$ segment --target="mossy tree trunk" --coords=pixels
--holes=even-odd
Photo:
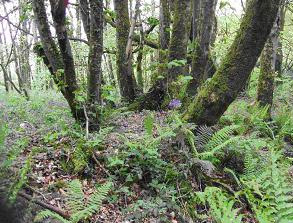
[[[138,88],[140,92],[143,92],[144,86],[143,76],[142,63],[143,58],[144,40],[144,33],[142,21],[141,16],[140,10],[138,15],[140,27],[140,40],[138,53],[136,61],[137,65],[136,64],[137,78],[137,82]]]
[[[187,63],[187,46],[189,37],[189,33],[191,13],[191,4],[190,0],[175,0],[174,5],[175,3],[175,8],[173,26],[170,42],[169,49],[168,59],[168,63],[181,60],[185,60]],[[180,75],[184,75],[188,73],[185,64],[181,66],[172,66],[168,69],[167,82],[169,83],[175,80]]]
[[[168,0],[160,0],[160,12],[159,17],[160,21],[159,34],[159,44],[160,48],[159,53],[159,59],[160,65],[159,63],[158,73],[163,76],[165,76],[167,72],[167,68],[166,64],[167,60],[167,51],[169,47],[170,39],[170,5]]]
[[[64,68],[63,73],[64,71],[64,87],[67,100],[75,118],[80,121],[84,122],[85,115],[83,110],[80,106],[79,102],[76,99],[76,94],[78,93],[79,89],[76,78],[76,74],[73,56],[70,42],[69,42],[67,30],[65,22],[66,20],[66,6],[65,1],[60,1],[50,0],[52,19],[53,17],[54,27],[56,31],[58,45],[60,50],[62,61]]]
[[[192,68],[191,73],[193,78],[190,84],[189,88],[192,95],[194,95],[198,86],[205,81],[208,77],[207,67],[210,63],[209,64],[210,49],[210,45],[212,41],[213,33],[215,25],[215,11],[217,3],[217,0],[205,0],[207,1],[194,0],[193,3],[194,8],[193,11],[193,34],[194,50],[192,58]],[[200,13],[198,12],[198,8],[200,8]]]
[[[278,74],[278,76],[281,76],[282,72],[282,68],[283,56],[282,42],[279,34],[278,38],[278,42],[277,53],[276,57],[275,70]],[[284,3],[281,7],[280,12],[280,21],[279,19],[280,32],[283,32],[284,30],[285,21],[286,9],[285,5]]]
[[[84,30],[86,34],[88,40],[90,40],[90,17],[89,13],[90,9],[89,6],[89,1],[87,0],[79,0],[79,5],[81,12],[81,17],[83,25]]]
[[[87,101],[89,105],[89,111],[93,114],[90,120],[91,122],[89,126],[93,129],[99,129],[99,121],[100,119],[98,110],[101,103],[101,93],[102,71],[101,66],[103,51],[103,28],[104,24],[103,17],[103,1],[89,0],[90,10],[90,36],[89,43],[90,47],[89,52],[88,79],[87,96],[88,97]]]
[[[159,74],[160,78],[156,80],[149,92],[138,99],[135,103],[130,106],[130,109],[136,109],[140,110],[145,109],[155,110],[161,108],[162,104],[167,105],[169,100],[177,97],[181,87],[176,85],[175,81],[179,75],[185,75],[189,73],[187,67],[184,63],[179,66],[172,66],[168,68],[166,67],[167,63],[175,63],[179,65],[178,61],[187,61],[187,47],[191,22],[191,4],[190,0],[176,0],[172,3],[174,6],[174,18],[171,38],[169,33],[170,21],[170,2],[166,0],[161,0],[160,5],[160,55],[160,61]]]
[[[20,35],[20,40],[19,38],[20,43],[18,47],[19,50],[18,55],[19,53],[20,74],[23,84],[23,88],[27,89],[31,89],[31,67],[28,58],[30,58],[30,45],[28,40],[28,36],[30,24],[29,16],[27,10],[28,4],[29,4],[28,0],[19,0],[19,19],[21,22],[21,28],[28,33],[21,32]]]
[[[123,99],[129,102],[133,101],[135,98],[135,89],[134,84],[135,80],[134,80],[132,75],[131,68],[128,63],[128,59],[126,56],[126,48],[128,40],[128,37],[130,29],[129,15],[128,6],[128,0],[114,0],[114,7],[116,14],[116,32],[117,52],[116,56],[117,70],[117,76],[119,84],[121,95]]]
[[[280,25],[279,20],[280,22],[280,14],[279,12],[275,22],[270,35],[266,43],[261,55],[260,62],[260,74],[258,82],[257,93],[257,100],[258,104],[262,107],[267,106],[269,106],[268,112],[268,116],[270,116],[270,112],[273,101],[274,84],[275,74],[275,66],[277,57],[277,53],[279,41]]]
[[[184,119],[197,124],[205,124],[212,125],[216,123],[229,106],[235,99],[245,84],[251,72],[252,71],[270,33],[278,11],[281,0],[251,0],[249,3],[237,34],[234,41],[216,73],[208,83],[200,89],[199,93],[194,99],[183,116]]]
[[[53,16],[56,28],[61,55],[55,42],[52,37],[46,11],[44,0],[33,0],[32,3],[34,15],[36,19],[37,25],[39,31],[42,44],[41,46],[36,46],[35,51],[44,58],[44,61],[52,75],[55,83],[60,89],[61,93],[63,94],[69,105],[72,114],[75,119],[79,122],[84,123],[86,119],[84,112],[75,98],[75,93],[78,89],[76,81],[75,74],[73,59],[69,42],[66,31],[65,22],[65,6],[63,1],[60,1],[62,5],[55,5],[55,1],[51,0]]]

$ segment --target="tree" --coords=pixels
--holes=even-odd
[[[116,14],[116,36],[117,52],[116,57],[117,71],[117,75],[121,94],[122,98],[129,102],[133,101],[135,98],[135,81],[133,78],[132,71],[131,60],[131,59],[127,57],[127,50],[127,46],[128,38],[130,31],[129,13],[128,8],[128,0],[114,0],[114,6]]]
[[[181,1],[177,0],[171,3],[174,5],[174,17],[172,33],[170,37],[170,10],[171,2],[165,0],[161,0],[160,5],[160,36],[159,43],[160,47],[159,58],[160,63],[158,70],[159,74],[155,76],[156,78],[152,87],[146,94],[137,99],[137,101],[130,106],[130,109],[136,109],[140,110],[145,109],[155,110],[160,108],[162,104],[167,105],[169,100],[178,96],[180,86],[171,83],[176,81],[178,76],[180,75],[189,74],[186,66],[187,58],[187,49],[189,32],[189,28],[191,24],[191,2],[188,0]],[[169,69],[167,66],[169,63]]]
[[[176,85],[175,82],[179,75],[188,75],[188,70],[186,65],[187,61],[187,48],[189,36],[189,31],[191,23],[191,0],[177,0],[173,3],[175,4],[175,8],[173,26],[169,48],[168,57],[168,63],[169,67],[167,76],[166,80],[169,84],[167,88],[169,94],[171,98],[178,98],[178,93],[180,90],[181,85]],[[183,62],[181,65],[181,61]]]
[[[193,78],[190,83],[189,92],[194,95],[198,86],[205,81],[208,77],[207,65],[210,58],[210,47],[212,40],[213,35],[213,31],[215,31],[215,11],[217,3],[217,0],[208,0],[204,1],[200,0],[193,0],[193,37],[194,51],[192,57],[192,66],[191,75]]]
[[[262,50],[269,35],[276,17],[281,0],[251,0],[249,3],[235,39],[228,52],[217,71],[210,81],[201,88],[198,94],[194,99],[183,116],[184,119],[197,124],[206,124],[211,125],[215,124],[226,110],[230,104],[234,101],[246,82]]]
[[[101,105],[101,93],[102,71],[101,66],[103,51],[103,25],[104,27],[103,20],[103,1],[89,0],[90,8],[90,37],[89,41],[90,49],[89,53],[88,78],[88,103],[91,108],[90,111],[96,116],[90,120],[92,122],[90,126],[95,129],[99,129],[99,123],[100,119],[98,110],[98,106]]]
[[[54,22],[54,27],[56,31],[58,46],[56,45],[51,33],[46,13],[46,10],[44,0],[35,0],[32,2],[34,14],[37,19],[37,24],[41,40],[41,45],[36,45],[35,50],[43,59],[53,77],[54,81],[69,104],[73,117],[82,124],[88,123],[91,130],[97,130],[99,127],[99,118],[97,104],[100,104],[101,61],[103,42],[102,36],[103,34],[103,21],[102,17],[103,13],[103,4],[99,1],[90,1],[90,26],[89,41],[90,43],[88,85],[88,99],[86,103],[89,105],[89,112],[87,113],[84,105],[78,100],[77,95],[80,94],[80,89],[77,83],[74,62],[65,22],[66,8],[68,1],[60,1],[50,0],[52,17]]]
[[[275,67],[277,59],[278,48],[279,44],[280,22],[280,10],[275,22],[268,39],[262,52],[260,60],[260,74],[258,82],[257,95],[257,101],[260,106],[269,106],[268,116],[270,116],[270,112],[273,101],[274,84],[275,72]]]

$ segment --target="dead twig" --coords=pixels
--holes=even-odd
[[[109,172],[103,167],[97,159],[94,153],[93,152],[92,157],[93,159],[98,166],[110,177],[111,176]]]
[[[32,202],[45,208],[58,214],[66,219],[69,219],[70,217],[70,213],[69,215],[68,211],[65,211],[53,206],[43,202],[39,200],[35,200],[37,199],[23,192],[18,192],[18,194],[19,196],[24,198],[29,201],[33,201]]]

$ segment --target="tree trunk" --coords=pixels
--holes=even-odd
[[[104,27],[103,20],[103,1],[89,0],[90,6],[90,22],[91,20],[90,29],[90,41],[89,61],[88,84],[88,102],[90,107],[90,111],[95,114],[94,118],[91,122],[90,127],[95,129],[99,129],[99,121],[100,119],[98,110],[98,106],[101,105],[101,87],[102,73],[101,64],[103,52],[103,25]]]
[[[173,26],[169,49],[168,62],[176,61],[181,60],[186,60],[187,52],[187,46],[189,34],[189,30],[190,6],[190,0],[175,0],[175,12]],[[168,70],[168,83],[175,80],[180,75],[188,74],[187,73],[185,64],[180,66],[171,66]]]
[[[45,5],[43,0],[33,0],[32,2],[34,14],[37,19],[37,24],[40,36],[42,42],[42,46],[36,46],[34,50],[43,49],[48,63],[46,64],[50,71],[53,76],[54,81],[59,88],[66,99],[70,107],[73,117],[79,122],[84,123],[86,119],[85,116],[84,111],[75,99],[75,93],[78,91],[75,75],[74,65],[69,42],[67,36],[65,24],[65,6],[63,1],[60,1],[62,5],[55,5],[55,1],[51,0],[51,4],[54,21],[56,27],[56,31],[61,54],[62,54],[62,58],[55,43],[52,37],[46,13]]]
[[[8,46],[6,37],[5,32],[4,24],[2,21],[1,26],[1,30],[2,28],[1,32],[3,36],[3,40],[2,45],[3,43],[5,47],[4,51],[5,49],[5,53],[2,54],[5,55],[8,57],[9,60],[9,57]],[[11,76],[11,71],[9,63],[6,68],[7,74],[8,78],[7,76],[7,82],[10,78],[10,80],[12,79]],[[10,85],[10,89],[12,90],[14,89],[12,85]],[[4,60],[4,57],[3,58]]]
[[[143,74],[142,65],[143,56],[144,42],[144,33],[142,21],[140,11],[138,18],[139,16],[140,36],[141,40],[140,40],[138,53],[137,58],[137,64],[136,68],[137,74],[137,83],[139,91],[142,93],[144,88]]]
[[[136,0],[136,2],[134,15],[132,18],[132,13],[130,17],[131,19],[131,24],[128,37],[126,48],[126,56],[127,60],[128,68],[131,73],[133,81],[133,85],[135,90],[140,90],[137,85],[136,80],[132,66],[132,61],[133,57],[132,50],[132,40],[134,35],[134,31],[136,26],[138,17],[140,13],[140,8],[141,4],[140,0]],[[131,8],[132,10],[132,7]],[[141,44],[141,41],[140,42]]]
[[[27,101],[29,98],[27,91],[23,87],[23,81],[21,75],[19,63],[19,59],[17,51],[17,42],[16,40],[17,34],[19,30],[17,29],[15,34],[13,35],[12,27],[10,23],[8,23],[9,32],[12,46],[11,51],[13,55],[14,59],[15,68],[15,72],[17,76],[19,88],[19,91],[24,93],[26,97]],[[9,15],[5,4],[3,4],[4,12],[8,15],[8,19],[9,19]],[[3,23],[2,24],[2,28],[4,32],[4,30]],[[10,80],[12,81],[12,79],[10,76]]]
[[[279,41],[280,25],[279,20],[280,22],[280,12],[277,17],[268,39],[262,52],[260,60],[260,74],[258,82],[257,95],[257,101],[259,105],[263,107],[265,106],[269,106],[268,115],[269,118],[270,116],[270,112],[273,101],[274,84],[275,72],[275,67],[277,55],[278,45]]]
[[[280,37],[278,34],[278,44],[277,53],[276,57],[275,70],[278,74],[279,78],[280,77],[282,73],[282,69],[283,55],[282,42]],[[279,23],[280,27],[280,32],[283,32],[284,30],[285,21],[286,9],[285,5],[284,3],[281,7],[280,12],[280,19]]]
[[[90,39],[90,23],[89,8],[89,4],[88,0],[79,0],[80,5],[81,15],[83,26],[85,32],[88,40]]]
[[[18,51],[19,55],[20,75],[23,83],[23,87],[26,89],[31,89],[31,67],[29,62],[30,54],[30,45],[28,41],[28,37],[27,33],[21,32],[20,38],[19,53]],[[28,4],[28,0],[19,0],[19,7],[20,5],[19,14],[19,19],[21,22],[21,28],[27,32],[29,32],[29,19],[26,10]]]
[[[202,87],[200,91],[188,108],[183,117],[186,120],[199,124],[205,124],[212,125],[216,123],[229,106],[235,99],[245,84],[250,74],[253,69],[269,35],[278,12],[279,5],[281,0],[251,0],[247,7],[246,12],[242,20],[240,28],[233,43],[219,68],[216,73],[206,85]]]
[[[164,76],[168,75],[167,74],[167,65],[166,67],[167,59],[167,51],[169,47],[170,39],[170,10],[169,1],[167,0],[160,0],[160,22],[159,43],[160,47],[159,54],[159,60],[160,64],[158,70],[159,75]]]
[[[5,89],[8,94],[9,91],[9,87],[8,78],[6,74],[8,73],[6,70],[4,73],[3,71],[3,76]],[[5,51],[4,53],[1,49],[0,54],[0,62],[3,66],[4,64],[4,59]],[[2,35],[5,35],[1,33],[0,34],[0,44],[3,45]]]
[[[161,77],[155,81],[152,88],[146,94],[142,96],[134,103],[128,109],[136,109],[140,110],[145,109],[153,110],[160,109],[162,105],[166,106],[171,98],[177,98],[180,86],[176,86],[175,81],[178,76],[188,73],[185,65],[179,66],[172,66],[167,71],[166,64],[167,60],[170,62],[179,63],[177,62],[186,60],[188,39],[189,35],[190,19],[190,0],[183,0],[185,1],[178,0],[174,1],[175,8],[175,12],[172,34],[172,36],[169,44],[169,29],[168,28],[170,24],[169,4],[166,0],[161,0],[160,7],[160,18],[164,18],[160,22],[160,45],[163,49],[161,51],[159,71],[163,71],[163,73],[158,73]],[[169,45],[169,54],[166,51]],[[168,97],[165,97],[167,92],[168,90]],[[165,76],[161,76],[165,74]]]
[[[189,87],[190,91],[190,94],[194,95],[198,86],[202,83],[208,78],[207,67],[209,59],[210,50],[210,46],[212,39],[213,30],[215,15],[215,9],[217,4],[217,0],[211,0],[201,1],[201,15],[198,19],[198,0],[194,0],[193,19],[194,31],[193,35],[194,37],[193,42],[194,40],[194,50],[192,60],[192,69],[191,73],[193,78],[191,82]]]
[[[116,57],[117,69],[117,76],[119,84],[121,95],[123,99],[129,102],[133,101],[135,97],[134,81],[131,70],[126,55],[126,49],[130,27],[128,7],[128,0],[114,0],[114,6],[116,14],[116,29],[117,51]]]

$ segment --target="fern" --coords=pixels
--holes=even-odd
[[[245,186],[251,189],[246,190],[245,194],[252,207],[255,212],[258,219],[260,223],[273,222],[288,222],[293,221],[293,196],[291,195],[293,191],[290,187],[280,165],[278,161],[281,157],[281,152],[277,152],[273,150],[270,150],[268,160],[266,168],[263,168],[263,173],[256,178],[250,181],[245,181]],[[253,197],[253,192],[261,196],[261,199]]]
[[[201,125],[203,126],[199,126],[196,130],[196,144],[198,151],[203,151],[205,146],[210,140],[215,131],[214,127],[209,127],[205,125]]]
[[[46,210],[39,212],[36,217],[35,216],[34,222],[41,222],[41,221],[50,217],[59,221],[63,223],[71,223],[71,221],[69,221],[64,218],[58,214],[49,210]]]
[[[220,153],[224,148],[233,143],[237,141],[240,137],[238,136],[233,136],[235,130],[239,128],[239,126],[237,125],[231,125],[233,126],[228,126],[215,132],[213,132],[213,128],[204,126],[199,128],[198,127],[197,133],[198,133],[196,137],[197,147],[199,151],[203,151],[198,155],[203,159],[213,159],[216,153]]]
[[[31,169],[32,153],[34,152],[31,152],[29,156],[25,162],[24,166],[21,169],[16,182],[11,186],[10,191],[10,198],[13,202],[16,198],[17,194],[22,187],[27,181],[27,174]]]
[[[71,181],[68,186],[69,189],[67,195],[67,204],[70,210],[74,213],[78,212],[84,208],[83,206],[84,204],[84,194],[82,190],[82,186],[81,183],[78,179],[74,179],[76,180]]]
[[[210,213],[214,220],[218,223],[241,223],[242,215],[237,213],[240,210],[233,208],[236,200],[230,199],[221,191],[221,189],[214,187],[207,187],[204,192],[196,192],[197,197],[199,198],[200,202],[204,204],[208,204],[210,208]]]
[[[231,139],[232,136],[236,129],[240,128],[239,127],[238,125],[230,125],[232,126],[227,126],[214,133],[209,141],[205,146],[206,150],[212,150],[216,147],[217,147],[221,148],[221,144],[227,143],[226,142]]]
[[[147,133],[147,134],[151,136],[153,131],[154,123],[154,118],[153,114],[150,113],[145,117],[144,122],[144,127]]]
[[[96,192],[89,197],[88,201],[86,201],[86,197],[82,190],[82,186],[79,180],[76,179],[70,182],[68,186],[68,190],[67,196],[66,203],[70,209],[71,213],[71,217],[68,221],[59,215],[48,210],[42,211],[36,216],[35,221],[40,221],[46,218],[51,217],[61,221],[64,223],[76,223],[80,221],[88,218],[100,209],[102,205],[102,202],[106,197],[111,187],[111,183],[107,183],[99,187]]]

